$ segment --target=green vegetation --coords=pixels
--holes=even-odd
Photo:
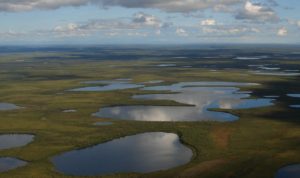
[[[60,53],[50,54],[29,53],[31,54],[13,54],[0,57],[0,102],[8,102],[25,108],[18,110],[0,112],[0,133],[31,133],[36,135],[34,142],[24,147],[0,151],[0,156],[9,156],[16,157],[29,162],[27,166],[0,174],[0,177],[34,177],[38,178],[45,177],[71,177],[56,172],[50,161],[51,157],[70,150],[86,147],[123,136],[146,132],[159,131],[178,133],[181,137],[182,141],[193,148],[195,157],[189,164],[169,170],[146,174],[120,174],[103,177],[159,177],[163,178],[172,177],[212,177],[263,178],[272,177],[279,168],[285,165],[300,162],[300,114],[299,110],[287,108],[289,104],[296,104],[299,100],[285,96],[286,93],[300,91],[299,77],[260,76],[249,73],[247,69],[218,70],[214,72],[209,69],[200,67],[211,62],[220,66],[235,62],[227,60],[202,61],[198,60],[184,61],[161,59],[161,61],[148,59],[142,60],[99,60],[69,59],[69,54]],[[92,126],[96,121],[108,121],[108,119],[95,118],[90,115],[97,111],[100,107],[114,105],[176,105],[180,104],[170,101],[138,101],[130,98],[134,94],[150,92],[135,89],[107,92],[66,92],[65,90],[82,86],[79,82],[91,80],[109,80],[119,78],[132,78],[134,82],[145,82],[151,80],[164,80],[166,84],[182,81],[220,81],[253,82],[259,83],[263,85],[247,87],[241,90],[251,90],[255,96],[274,95],[281,95],[275,106],[256,109],[234,110],[229,112],[239,116],[240,120],[231,123],[205,122],[141,122],[110,120],[115,124],[107,126]],[[172,67],[166,68],[153,67],[160,63],[174,63],[182,65],[194,65],[199,67],[191,68]],[[67,59],[36,59],[44,56],[63,56]],[[300,61],[293,60],[284,62],[300,66]],[[62,113],[67,109],[77,109],[77,113]],[[280,61],[270,61],[275,63]]]

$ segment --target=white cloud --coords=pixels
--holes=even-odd
[[[54,31],[58,32],[69,31],[67,32],[74,31],[78,30],[79,26],[77,24],[73,23],[70,23],[65,26],[56,26],[54,29]]]
[[[257,3],[253,3],[249,1],[246,1],[245,5],[243,10],[238,12],[237,16],[236,14],[236,19],[246,20],[250,20],[264,22],[275,22],[279,20],[278,16],[277,15],[274,10],[268,7],[266,7],[261,4]]]
[[[10,30],[5,32],[0,32],[0,38],[18,38],[23,36],[27,34],[24,32],[17,32],[13,30]]]
[[[168,28],[158,18],[152,15],[143,13],[144,12],[140,12],[133,15],[131,19],[126,19],[122,18],[118,19],[103,19],[91,20],[80,24],[72,23],[57,26],[50,32],[55,36],[65,37],[80,36],[88,36],[100,32],[109,36],[118,36],[122,34],[126,34],[130,36],[148,36],[149,33],[153,34],[160,35],[161,31],[161,28]],[[45,33],[47,32],[42,32]]]
[[[188,34],[186,30],[182,28],[177,28],[176,30],[176,34],[179,36],[185,37],[189,35]]]
[[[300,28],[300,20],[288,19],[287,21],[289,25],[295,26]]]
[[[226,5],[222,4],[216,4],[213,8],[214,11],[219,12],[228,12],[229,13],[234,12],[233,7],[231,6]]]
[[[261,32],[261,30],[257,28],[253,27],[251,29],[252,32],[259,33]]]
[[[277,35],[280,36],[287,36],[288,35],[288,31],[286,27],[282,27],[278,30]]]
[[[129,36],[136,36],[143,37],[147,37],[149,34],[145,32],[130,32],[126,34]]]
[[[261,31],[260,29],[243,25],[242,26],[236,25],[215,25],[213,26],[204,26],[201,28],[204,35],[208,36],[209,37],[218,37],[243,36],[247,35],[260,33]]]
[[[25,11],[31,11],[37,9],[55,9],[66,6],[78,6],[85,5],[90,1],[88,0],[1,0],[0,3],[0,11],[16,12]]]
[[[137,24],[149,26],[152,26],[158,28],[162,26],[162,24],[160,20],[156,17],[152,15],[146,14],[142,12],[141,12],[134,14],[133,22]]]
[[[119,36],[121,34],[117,32],[109,32],[104,34],[107,36],[114,37],[116,36]]]
[[[212,19],[206,19],[201,21],[201,25],[205,26],[209,26],[216,25],[216,20]]]
[[[161,35],[161,30],[159,29],[154,33],[157,35]]]
[[[257,4],[254,4],[248,1],[247,1],[245,5],[245,9],[248,13],[253,14],[258,14],[262,12],[260,11],[264,8],[263,7]]]
[[[88,36],[90,33],[91,32],[87,29],[81,28],[83,27],[79,25],[74,23],[70,23],[62,26],[60,25],[55,27],[51,32],[58,36],[68,37],[77,36]]]

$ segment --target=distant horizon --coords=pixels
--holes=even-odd
[[[300,45],[300,43],[168,43],[140,43],[122,43],[116,44],[118,43],[104,44],[91,44],[93,43],[87,44],[82,44],[78,43],[74,44],[59,44],[61,43],[53,44],[44,44],[46,43],[38,44],[1,44],[0,42],[0,47],[55,47],[59,46],[64,47],[73,47],[83,46],[81,47],[97,46],[101,47],[102,46],[129,46],[127,47],[134,46],[140,46],[138,47],[147,46],[223,46],[230,45],[235,46],[239,45],[248,46],[253,46],[257,45],[262,46],[296,46]]]

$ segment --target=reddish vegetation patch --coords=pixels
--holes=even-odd
[[[223,165],[227,163],[229,161],[222,159],[215,159],[217,160],[206,161],[196,165],[183,171],[179,176],[180,177],[194,177],[209,173],[210,172],[214,169]]]
[[[216,146],[222,149],[227,148],[229,143],[230,135],[231,137],[232,130],[231,128],[221,127],[216,127],[212,129],[211,133],[211,137],[212,137],[214,142]]]

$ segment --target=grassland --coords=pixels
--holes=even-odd
[[[55,171],[50,161],[51,157],[70,150],[86,147],[123,136],[146,132],[159,131],[178,133],[183,141],[194,150],[194,158],[189,164],[168,170],[147,174],[120,174],[104,176],[113,178],[118,177],[159,177],[163,178],[172,177],[201,177],[206,178],[219,177],[271,178],[279,168],[285,165],[300,162],[300,114],[299,110],[289,108],[288,104],[300,104],[300,99],[286,97],[287,93],[300,91],[300,77],[261,76],[249,73],[245,66],[245,62],[238,62],[227,59],[196,60],[198,58],[180,60],[170,59],[165,56],[153,61],[156,57],[142,51],[142,56],[149,56],[142,60],[137,59],[133,60],[111,60],[107,57],[96,55],[91,59],[80,53],[70,52],[37,52],[10,54],[0,56],[0,102],[8,102],[16,104],[25,108],[14,111],[4,111],[0,113],[0,133],[31,133],[36,135],[35,141],[24,147],[0,151],[0,156],[11,156],[30,162],[27,166],[0,174],[0,177],[40,178],[61,177],[71,177]],[[281,95],[274,106],[256,109],[233,110],[229,112],[241,117],[238,121],[229,123],[207,122],[139,122],[110,120],[115,124],[108,126],[93,126],[93,122],[109,120],[90,116],[101,107],[113,105],[177,105],[178,103],[167,101],[139,101],[131,99],[131,95],[148,92],[135,89],[107,92],[65,92],[69,89],[85,85],[79,82],[90,80],[108,80],[118,78],[132,78],[134,82],[143,82],[151,80],[164,80],[166,84],[182,81],[222,81],[255,82],[262,85],[241,89],[253,91],[254,98],[266,95]],[[275,59],[267,62],[289,66],[293,69],[300,68],[300,60],[283,60]],[[177,63],[177,67],[160,68],[155,66],[162,63]],[[77,109],[77,113],[62,113],[66,109]],[[179,65],[192,65],[194,68],[183,68]],[[217,67],[217,72],[210,70]],[[97,61],[97,56],[102,59]],[[233,65],[231,69],[226,68]]]

